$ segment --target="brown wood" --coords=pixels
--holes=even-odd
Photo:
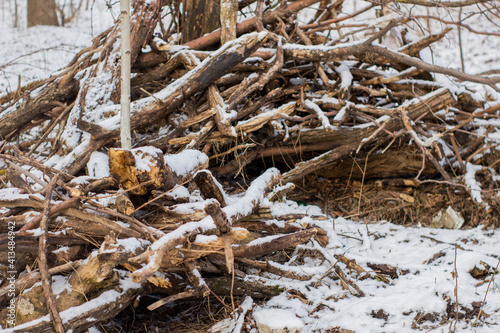
[[[247,265],[258,269],[264,271],[269,272],[273,274],[287,278],[303,281],[311,280],[312,276],[305,274],[296,273],[281,267],[272,262],[268,261],[264,262],[250,259],[242,257],[235,258],[238,263]]]
[[[111,148],[108,153],[110,172],[113,177],[120,182],[122,188],[135,195],[144,195],[154,189],[170,190],[175,184],[171,181],[166,181],[172,179],[172,173],[170,169],[166,167],[163,158],[163,153],[157,149],[157,154],[151,154],[148,150],[134,149],[130,150],[116,149]],[[136,163],[141,163],[140,168]]]
[[[301,133],[301,142],[304,143],[322,141],[336,142],[339,146],[316,158],[308,161],[297,164],[295,168],[284,174],[283,178],[288,181],[296,181],[302,178],[306,175],[325,167],[355,151],[363,141],[363,139],[370,136],[376,129],[370,128],[354,129],[348,128],[334,131],[314,130]],[[413,104],[409,105],[407,110],[409,118],[413,120],[418,118],[430,110],[438,110],[448,105],[453,105],[455,100],[449,90],[444,88],[429,94],[421,98]],[[391,132],[401,129],[403,126],[401,122],[398,118],[391,118],[385,128]]]
[[[42,234],[39,239],[38,262],[42,283],[43,294],[46,301],[46,305],[55,331],[58,333],[62,333],[65,331],[63,325],[59,312],[56,305],[56,300],[52,288],[52,279],[48,269],[47,258],[48,223],[50,204],[53,189],[55,187],[58,176],[56,175],[51,181],[46,192],[44,207],[42,214],[42,218],[40,222],[40,229],[42,230]]]
[[[189,72],[181,79],[183,84],[173,83],[174,90],[170,91],[170,85],[166,88],[169,92],[166,98],[162,100],[153,100],[142,106],[141,112],[134,114],[131,118],[131,125],[133,129],[146,127],[157,122],[160,118],[164,117],[175,110],[184,100],[193,94],[204,89],[227,72],[238,63],[242,61],[246,58],[262,44],[267,38],[267,34],[250,34],[236,40],[231,43],[231,52],[222,49],[215,53],[206,63],[202,63],[197,71]],[[96,139],[115,137],[119,134],[118,130],[105,133],[103,136],[96,136]]]
[[[116,201],[116,207],[118,211],[119,212],[126,215],[132,216],[135,212],[135,208],[133,204],[129,198],[126,194],[121,194],[117,196]]]
[[[55,0],[27,0],[28,18],[28,28],[36,25],[48,25],[59,26],[59,23],[57,17]]]
[[[63,210],[74,206],[78,204],[81,198],[75,197],[52,206],[49,212],[49,216],[53,216],[55,214],[59,213]],[[24,231],[36,228],[39,224],[42,219],[42,215],[39,215],[21,228],[20,231]]]
[[[211,201],[213,202],[209,202],[205,208],[205,210],[212,218],[218,230],[221,234],[229,232],[231,228],[231,224],[227,216],[221,209],[221,207],[219,203],[215,201]]]
[[[253,259],[258,258],[265,255],[270,253],[288,248],[292,248],[298,245],[306,242],[318,233],[316,228],[312,228],[306,230],[300,231],[290,234],[274,238],[270,241],[258,244],[259,245],[247,245],[238,247],[233,249],[234,257],[241,257]]]
[[[0,122],[3,124],[0,127],[0,137],[4,138],[10,133],[26,125],[32,120],[49,111],[55,106],[51,101],[59,101],[67,99],[74,99],[78,91],[79,85],[77,81],[70,77],[61,87],[58,81],[51,82],[44,86],[43,92],[32,96],[29,94],[25,96],[26,100],[23,104],[16,108],[11,113],[0,113]]]
[[[210,32],[220,28],[220,0],[187,0],[184,2],[185,8],[183,15],[182,38],[182,42],[186,43],[192,40],[200,37]]]
[[[219,186],[217,181],[208,170],[202,170],[195,174],[194,180],[196,184],[200,190],[201,194],[204,199],[208,199],[212,198],[216,199],[219,203],[221,208],[226,206],[224,195]]]
[[[238,0],[220,0],[221,8],[220,7],[221,39],[221,44],[224,44],[228,41],[236,39],[236,30],[238,14]]]
[[[291,4],[285,7],[281,7],[270,13],[266,13],[263,17],[263,23],[266,24],[276,21],[276,17],[286,17],[300,10],[320,1],[321,0],[301,0],[292,2]],[[197,39],[184,44],[192,49],[203,49],[219,42],[221,37],[221,31],[218,30]],[[257,19],[254,17],[238,24],[236,29],[239,36],[252,30],[255,26]]]

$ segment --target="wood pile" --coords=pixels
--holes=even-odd
[[[132,123],[134,150],[119,150],[119,24],[102,33],[65,68],[52,78],[31,84],[0,98],[0,133],[5,170],[0,185],[0,247],[2,280],[9,281],[9,274],[16,277],[14,284],[4,283],[0,288],[2,298],[14,288],[18,307],[14,332],[49,332],[58,327],[85,329],[115,316],[139,296],[154,292],[165,296],[150,306],[150,311],[173,301],[210,295],[234,295],[234,288],[221,288],[214,278],[227,279],[262,298],[275,295],[272,287],[244,282],[245,272],[249,267],[293,279],[308,278],[278,261],[261,259],[312,240],[324,245],[328,243],[327,231],[314,221],[329,221],[329,217],[303,214],[279,214],[272,207],[297,185],[305,188],[304,177],[320,173],[329,177],[350,177],[342,162],[352,156],[373,157],[377,162],[358,177],[403,177],[416,182],[423,178],[463,187],[461,178],[474,156],[486,150],[485,139],[467,131],[473,120],[494,117],[499,107],[486,108],[465,89],[443,86],[433,80],[431,73],[447,74],[463,80],[494,86],[495,80],[425,63],[419,56],[420,52],[444,37],[448,30],[404,41],[397,49],[380,46],[391,32],[404,37],[405,16],[367,24],[337,39],[317,32],[345,20],[340,14],[342,0],[323,8],[309,25],[297,25],[294,14],[320,1],[304,0],[262,11],[235,27],[239,37],[220,46],[220,30],[190,41],[181,46],[171,43],[165,30],[164,40],[153,36],[163,4],[160,0],[133,1],[132,32]],[[361,16],[376,5],[371,5],[348,16]],[[393,149],[406,144],[407,155]],[[0,318],[8,318],[8,306],[4,306]]]

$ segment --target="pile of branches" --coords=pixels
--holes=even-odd
[[[3,140],[1,159],[7,165],[0,192],[1,224],[0,246],[6,261],[14,239],[16,251],[22,251],[24,256],[1,268],[6,279],[10,270],[20,277],[14,282],[16,295],[25,290],[17,301],[16,331],[31,332],[51,331],[48,310],[56,329],[73,327],[86,328],[114,316],[153,285],[170,296],[152,305],[152,309],[175,300],[212,294],[232,294],[233,290],[214,290],[217,285],[202,275],[239,278],[243,289],[268,297],[276,291],[243,283],[245,267],[252,267],[286,277],[304,279],[302,275],[276,263],[255,260],[313,239],[324,245],[328,242],[326,231],[310,223],[293,223],[306,215],[279,216],[271,210],[272,203],[306,176],[332,166],[352,155],[385,154],[395,141],[417,145],[419,165],[385,166],[388,173],[397,172],[419,179],[422,175],[457,185],[473,156],[484,150],[484,138],[459,130],[470,129],[471,120],[493,116],[500,107],[487,108],[464,89],[445,87],[433,81],[432,72],[494,87],[499,78],[473,75],[427,63],[420,58],[420,52],[444,37],[448,30],[412,38],[404,27],[409,18],[396,15],[368,20],[363,16],[375,7],[375,3],[348,15],[340,15],[343,1],[324,2],[310,24],[297,25],[294,14],[320,1],[302,0],[265,9],[259,1],[255,15],[222,34],[219,30],[177,46],[180,25],[165,29],[161,23],[162,0],[134,1],[132,16],[132,106],[133,150],[118,150],[119,124],[120,29],[118,24],[94,39],[92,46],[81,51],[68,66],[49,79],[31,84],[0,98],[0,136]],[[395,34],[401,45],[392,49],[379,44]],[[318,32],[351,28],[339,38]],[[366,20],[359,26],[340,23],[357,17]],[[13,285],[3,284],[0,293],[5,296]],[[155,26],[160,25],[164,35],[154,37]],[[242,11],[252,2],[241,2]],[[189,283],[178,278],[182,272]],[[316,216],[312,221],[328,217]]]
[[[175,155],[164,156],[160,150],[149,147],[130,150],[110,150],[110,170],[113,176],[96,179],[85,176],[75,178],[57,170],[44,168],[45,174],[52,179],[48,185],[26,170],[24,174],[45,187],[38,192],[19,177],[17,184],[23,186],[0,189],[0,203],[3,208],[0,245],[2,249],[2,273],[9,282],[0,287],[0,294],[4,297],[11,292],[17,294],[14,332],[47,332],[53,329],[47,310],[51,313],[55,328],[76,328],[81,331],[115,316],[139,296],[153,293],[165,296],[147,307],[152,311],[165,304],[185,299],[201,298],[211,295],[217,298],[251,295],[255,298],[272,297],[281,291],[274,287],[246,281],[245,266],[289,278],[304,280],[312,278],[272,260],[255,260],[315,239],[322,246],[328,243],[327,233],[312,222],[297,222],[307,216],[312,221],[327,221],[327,217],[285,212],[271,213],[272,202],[281,198],[291,187],[275,187],[280,180],[279,170],[271,168],[254,180],[245,192],[229,196],[206,168],[208,163],[207,155],[195,150],[187,150]],[[9,309],[7,305],[2,311],[2,327],[9,327]],[[135,209],[131,199],[137,203],[146,195],[154,197]],[[16,162],[38,166],[37,162],[26,157]],[[105,205],[110,197],[114,198],[112,205]]]

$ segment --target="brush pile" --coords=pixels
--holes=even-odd
[[[498,205],[494,196],[484,198],[474,175],[483,173],[493,187],[499,159],[490,142],[498,133],[493,125],[478,135],[475,131],[480,123],[497,117],[498,106],[489,107],[464,88],[435,82],[431,73],[442,73],[460,80],[495,86],[499,78],[471,75],[425,62],[426,50],[450,30],[416,37],[406,27],[411,18],[400,15],[369,17],[375,3],[347,15],[341,14],[343,1],[324,1],[310,24],[297,25],[296,13],[320,1],[303,0],[263,9],[260,2],[254,15],[233,28],[239,37],[220,45],[221,33],[217,31],[179,45],[175,20],[168,30],[160,22],[163,1],[132,1],[132,107],[133,150],[118,150],[120,107],[119,102],[120,44],[118,23],[95,39],[92,46],[80,52],[68,66],[49,79],[33,83],[0,98],[0,132],[4,169],[0,185],[0,237],[2,285],[0,291],[2,297],[14,289],[17,296],[15,332],[49,332],[54,327],[76,328],[78,332],[114,317],[140,295],[155,294],[165,297],[149,305],[149,310],[183,299],[251,294],[255,298],[267,298],[280,290],[245,281],[245,271],[251,268],[293,279],[311,278],[290,264],[290,258],[275,253],[312,241],[325,246],[332,223],[328,216],[283,211],[283,198],[298,185],[308,190],[304,179],[321,176],[328,179],[378,180],[380,186],[417,189],[425,182],[439,182],[474,199],[478,205],[487,200],[493,212]],[[393,198],[411,205],[413,197],[403,190]],[[252,2],[242,1],[240,10],[247,11]],[[349,161],[363,162],[354,172]],[[157,25],[161,26],[162,36],[152,35]],[[6,305],[0,318],[9,318]],[[340,207],[346,216],[353,210]]]

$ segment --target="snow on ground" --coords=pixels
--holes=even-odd
[[[30,82],[46,78],[69,63],[72,59],[82,48],[91,46],[92,39],[111,26],[119,13],[119,1],[113,2],[115,6],[109,9],[104,0],[89,1],[89,9],[85,10],[85,0],[77,16],[72,21],[61,27],[44,26],[26,27],[26,1],[17,0],[19,21],[18,28],[13,28],[14,0],[1,0],[0,5],[0,28],[2,32],[0,36],[0,96],[7,92],[16,91],[20,79],[22,86]],[[58,0],[59,5],[69,1]]]
[[[445,314],[448,304],[458,301],[463,307],[472,310],[472,305],[482,301],[486,296],[486,303],[483,310],[488,316],[480,326],[474,327],[472,322],[460,321],[456,324],[457,332],[500,332],[500,287],[495,281],[488,287],[488,276],[485,283],[473,278],[469,272],[473,267],[482,268],[481,261],[493,267],[497,265],[500,255],[500,233],[496,230],[448,230],[398,226],[390,223],[365,224],[337,218],[334,232],[331,225],[320,225],[329,231],[330,243],[324,250],[315,243],[306,244],[301,248],[322,252],[322,259],[306,259],[299,269],[315,276],[309,281],[299,281],[280,278],[270,274],[250,277],[275,285],[279,285],[291,290],[271,299],[266,305],[259,306],[254,310],[264,317],[266,309],[281,309],[293,314],[303,325],[302,332],[323,332],[335,326],[360,332],[408,332],[418,329],[439,332],[448,330],[448,323],[441,327],[439,323]],[[3,0],[0,7],[0,95],[17,89],[19,80],[23,85],[30,81],[45,78],[67,64],[80,49],[91,44],[91,39],[110,26],[118,13],[117,0],[110,11],[104,0],[89,1],[89,10],[82,9],[73,21],[62,27],[25,27],[25,1],[18,1],[19,19],[19,28],[13,28],[13,0]],[[337,261],[334,255],[342,255],[355,261],[370,272],[369,265],[390,265],[396,268],[398,275],[387,283],[374,279],[355,280],[356,284],[366,296],[357,298],[358,291],[342,289],[338,280],[333,280],[330,270]],[[475,35],[463,30],[463,40],[466,71],[473,74],[498,68],[500,37]],[[453,32],[433,48],[432,55],[436,63],[455,68],[460,68],[457,34]],[[498,26],[483,16],[475,16],[468,20],[482,31],[499,31]],[[487,92],[499,99],[491,90],[478,85],[466,84],[472,88],[477,89],[482,97]],[[360,9],[367,4],[362,1],[346,2]],[[276,209],[284,209],[288,212],[295,211],[297,207],[278,205]],[[455,266],[458,274],[455,280],[453,273]],[[295,263],[291,260],[288,265],[294,267]],[[457,285],[458,296],[453,292]],[[317,210],[317,206],[306,209]]]
[[[458,286],[458,302],[462,307],[460,313],[473,310],[472,304],[477,305],[487,296],[483,311],[489,316],[482,325],[474,328],[472,322],[459,321],[456,326],[457,332],[500,332],[500,289],[496,281],[492,283],[487,294],[488,283],[472,277],[469,271],[475,267],[482,269],[481,261],[493,267],[498,264],[500,252],[498,245],[500,234],[497,230],[482,230],[478,228],[467,230],[450,230],[400,226],[389,223],[366,224],[337,218],[335,222],[335,231],[330,232],[330,243],[324,250],[317,244],[310,243],[303,246],[301,250],[320,251],[324,257],[307,261],[298,267],[305,273],[316,271],[315,276],[307,282],[280,278],[268,273],[254,278],[274,286],[281,286],[290,291],[271,299],[263,306],[258,306],[254,311],[262,311],[266,309],[282,309],[294,313],[304,324],[302,332],[324,332],[333,326],[360,332],[411,332],[417,329],[433,332],[448,331],[448,324],[439,324],[446,313],[448,305],[457,301],[453,290]],[[356,289],[344,290],[338,280],[334,281],[333,266],[337,264],[347,270],[337,259],[338,254],[354,260],[372,275],[373,271],[367,267],[375,265],[389,265],[395,267],[398,277],[390,278],[388,283],[375,279],[362,279],[354,273],[351,277],[365,296],[358,298]],[[297,258],[292,257],[289,264],[294,267]],[[455,266],[458,274],[455,281],[453,273]],[[328,224],[318,225],[328,230]],[[289,211],[294,209],[290,206],[285,210]]]

